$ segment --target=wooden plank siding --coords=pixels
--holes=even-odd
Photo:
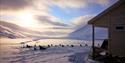
[[[125,0],[119,0],[119,1],[107,9],[103,12],[98,15],[88,22],[88,24],[91,24],[97,27],[104,27],[108,28],[109,41],[108,45],[109,43],[108,48],[110,50],[108,50],[110,54],[112,54],[114,56],[121,56],[125,57]],[[121,30],[119,29],[116,28],[121,28]]]

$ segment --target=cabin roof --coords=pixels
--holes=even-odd
[[[88,24],[91,24],[93,25],[96,24],[95,22],[98,21],[98,19],[101,19],[102,17],[111,12],[112,10],[115,10],[116,8],[119,7],[121,4],[125,4],[125,0],[119,0],[119,1],[112,5],[112,6],[111,6],[102,12],[103,12],[96,16],[92,19],[90,21],[88,21]],[[97,25],[97,27],[109,27],[107,26],[108,23],[106,22],[106,23],[102,23],[103,24]],[[103,20],[102,21],[103,21]],[[104,20],[105,21],[105,20]],[[96,25],[95,26],[96,26]]]

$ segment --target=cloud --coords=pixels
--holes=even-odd
[[[79,8],[88,6],[90,4],[98,4],[102,6],[105,6],[110,5],[110,0],[0,0],[0,5],[1,9],[12,9],[10,10],[15,9],[24,9],[25,7],[29,7],[27,8],[32,7],[36,10],[36,9],[39,10],[45,10],[49,8],[51,6],[56,5],[62,8]],[[116,1],[118,0],[114,0]]]
[[[78,8],[86,5],[87,4],[83,1],[85,0],[53,0],[52,2],[53,4],[63,8]]]
[[[79,8],[89,6],[89,4],[98,4],[102,6],[106,6],[110,4],[110,0],[52,0],[52,2],[53,4],[65,9],[66,8]]]
[[[108,0],[85,0],[92,4],[93,3],[98,4],[104,6],[106,6],[110,4],[110,1]]]
[[[89,2],[88,5],[91,4],[89,5],[93,4],[97,4],[103,7],[107,8],[118,1],[119,0],[86,0]]]
[[[82,27],[87,24],[87,22],[95,16],[96,15],[85,15],[83,16],[77,17],[72,20],[74,22],[72,22],[75,26],[75,28],[79,28]]]
[[[0,8],[5,10],[9,10],[10,8],[10,10],[17,9],[21,9],[26,7],[26,6],[30,5],[32,0],[31,1],[27,0],[0,0]]]
[[[72,29],[72,27],[53,27],[48,29],[66,29],[64,30]]]
[[[60,23],[62,22],[57,19],[57,18],[50,16],[37,16],[36,19],[42,24],[46,24],[56,26],[65,26],[63,27],[68,26],[68,24]],[[54,20],[54,18],[55,18],[55,19]]]
[[[54,17],[56,16],[51,15],[49,11],[51,10],[50,7],[54,5],[55,5],[61,8],[66,9],[67,12],[67,9],[73,8],[73,9],[89,7],[88,5],[91,4],[98,4],[102,6],[106,6],[108,5],[110,1],[108,0],[0,0],[0,9],[2,9],[2,15],[1,13],[2,19],[2,20],[6,20],[5,21],[13,23],[19,25],[23,25],[19,22],[20,20],[16,18],[21,16],[19,16],[20,13],[27,14],[31,14],[33,18],[31,18],[35,21],[40,22],[36,24],[37,26],[38,27],[34,28],[29,27],[32,29],[37,30],[41,32],[48,32],[48,31],[56,34],[57,33],[58,35],[59,31],[62,35],[65,34],[66,34],[72,31],[73,30],[74,30],[71,26],[71,29],[69,24],[67,24],[63,23],[60,18]],[[93,15],[83,15],[85,16],[75,17],[75,18],[71,20],[75,26],[75,28],[78,28],[85,25],[89,19],[93,17]],[[8,11],[11,10],[12,10],[12,12]],[[24,21],[25,23],[25,18]],[[7,11],[4,11],[5,10]],[[20,11],[17,11],[18,10]],[[34,24],[35,26],[35,23]]]

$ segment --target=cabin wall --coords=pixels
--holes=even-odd
[[[107,28],[108,26],[107,22],[108,23],[109,23],[108,19],[109,21],[109,14],[105,14],[105,15],[94,22],[93,25],[99,27],[103,27]]]
[[[109,29],[109,50],[111,54],[121,56],[125,56],[125,4],[121,5],[120,7],[116,8],[115,9],[111,11],[112,12],[108,14],[110,14],[110,18],[109,23],[110,23],[109,26],[110,24]]]

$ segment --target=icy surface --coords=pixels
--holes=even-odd
[[[67,47],[65,43],[64,45],[65,45],[64,47],[58,46],[54,47],[56,46],[53,46],[49,48],[46,50],[38,50],[34,51],[33,48],[21,48],[21,46],[20,42],[25,41],[30,39],[0,39],[0,63],[91,63],[89,62],[88,62],[88,58],[87,58],[91,48],[89,47],[91,46],[84,46],[84,45],[87,42],[83,43],[85,42],[82,43],[81,41],[80,45],[81,43],[83,46],[82,47],[80,46],[76,42],[75,44],[76,39],[75,41],[73,40],[69,40],[74,43],[67,43],[69,45],[74,44],[74,47],[68,46]],[[62,39],[66,42],[66,41],[69,42],[69,41]],[[59,42],[58,44],[60,44]],[[88,44],[90,44],[89,42]],[[92,63],[94,63],[93,61]]]

